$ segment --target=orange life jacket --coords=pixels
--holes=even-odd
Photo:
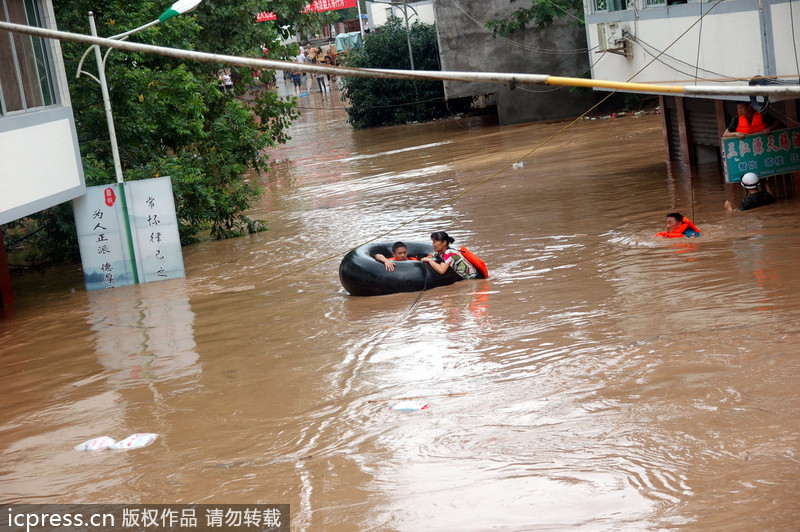
[[[741,133],[748,134],[761,132],[766,128],[766,124],[764,123],[762,114],[758,112],[754,112],[751,123],[746,117],[740,115],[736,131]]]
[[[406,260],[420,261],[419,260],[419,259],[415,257],[411,257],[410,256],[405,259]],[[389,260],[396,261],[401,261],[393,257],[391,257],[386,258]]]
[[[666,231],[660,232],[655,235],[656,237],[673,238],[681,238],[685,237],[684,233],[687,229],[691,229],[695,232],[700,233],[699,229],[695,226],[689,218],[684,216],[681,225],[677,226],[673,230],[668,232]]]
[[[483,278],[489,279],[488,269],[483,261],[467,249],[467,248],[463,246],[459,249],[459,253],[472,265],[476,268]]]

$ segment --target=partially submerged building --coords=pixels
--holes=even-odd
[[[593,78],[614,81],[685,85],[695,84],[731,86],[768,83],[799,85],[800,77],[800,7],[790,0],[728,0],[720,1],[674,0],[584,0],[586,37],[589,43]],[[720,138],[731,118],[736,116],[736,102],[748,99],[744,97],[699,98],[663,93],[659,95],[662,110],[666,160],[690,166],[721,160]],[[768,104],[767,111],[790,126],[798,124],[798,99],[768,102],[754,98],[756,106]]]
[[[0,30],[0,226],[85,194],[85,185],[76,132],[59,41]],[[54,29],[56,25],[51,0],[0,0],[0,21]],[[0,232],[0,303],[11,303],[11,288],[5,249]]]

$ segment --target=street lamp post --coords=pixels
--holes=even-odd
[[[139,282],[132,234],[128,217],[128,213],[121,162],[116,135],[114,122],[105,71],[107,57],[113,48],[109,48],[105,55],[102,54],[99,45],[93,45],[85,51],[79,63],[76,75],[77,79],[83,74],[92,79],[100,85],[109,133],[114,168],[116,180],[119,186],[120,205],[122,210],[128,250],[129,251],[131,272],[134,284]],[[122,40],[133,34],[148,28],[175,16],[188,12],[196,8],[203,0],[178,0],[155,20],[136,28],[108,38]],[[84,60],[92,49],[94,49],[97,65],[98,75],[94,76],[82,69]],[[88,13],[91,35],[94,37],[98,37],[93,12]]]
[[[95,45],[86,50],[79,63],[76,78],[78,78],[83,74],[88,76],[100,85],[109,132],[116,179],[117,183],[123,183],[123,177],[110,100],[105,73],[105,66],[108,55],[112,51],[111,47],[103,57],[99,45]],[[108,38],[122,40],[133,34],[153,26],[170,18],[194,10],[203,0],[178,0],[155,20],[136,28]],[[82,69],[83,63],[92,48],[95,52],[98,73],[97,77],[87,72]],[[96,27],[93,12],[88,13],[91,35],[97,37]]]
[[[415,70],[413,55],[410,36],[409,19],[407,9],[407,0],[403,0],[403,8],[407,35],[407,43],[409,52],[410,62],[410,67],[412,71]]]
[[[364,36],[364,32],[362,16],[360,1],[361,0],[357,0],[356,2],[358,10],[358,13],[359,29],[363,40]]]
[[[88,75],[96,80],[100,86],[101,90],[111,145],[112,156],[113,160],[116,179],[117,183],[123,183],[123,177],[119,152],[109,94],[105,72],[105,59],[102,54],[98,45],[91,46],[95,52],[98,74],[98,79],[81,70],[81,64],[76,76],[77,78],[83,73]],[[96,25],[93,13],[88,13],[91,35],[97,37]]]
[[[402,0],[402,2],[382,0],[374,0],[374,3],[383,3],[395,6],[402,6],[405,21],[407,46],[408,46],[410,62],[410,68],[412,72],[415,68],[410,35],[410,31],[408,9],[411,9],[419,20],[419,14],[413,6],[408,5],[407,0]]]

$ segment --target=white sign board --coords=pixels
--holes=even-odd
[[[92,290],[181,277],[185,275],[170,177],[164,177],[102,186],[88,187],[85,195],[72,201],[78,235],[86,288]]]
[[[134,234],[134,241],[138,243],[136,254],[140,282],[147,282],[184,277],[185,273],[179,236],[178,223],[170,178],[165,176],[157,178],[130,182],[125,185],[129,193],[127,197],[132,230]]]

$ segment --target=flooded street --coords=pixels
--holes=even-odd
[[[87,293],[76,265],[63,270],[60,278],[31,274],[15,280],[16,307],[0,321],[0,500],[9,503],[290,503],[293,531],[796,530],[800,519],[800,394],[799,205],[796,199],[733,215],[722,209],[728,191],[714,166],[692,180],[666,169],[660,115],[581,121],[526,157],[521,168],[510,165],[564,128],[566,123],[496,127],[460,120],[352,132],[336,93],[301,98],[304,116],[291,127],[292,141],[270,152],[275,172],[261,177],[267,191],[252,216],[266,220],[269,232],[183,248],[187,278]],[[444,230],[486,261],[492,277],[414,293],[358,298],[347,295],[338,279],[338,263],[349,249],[374,239],[426,241],[433,230]],[[119,440],[135,432],[159,433],[153,446],[127,452],[77,453],[72,446],[102,434]],[[670,210],[691,217],[704,233],[700,239],[654,239]],[[427,410],[403,414],[389,408],[405,397],[429,403]]]

